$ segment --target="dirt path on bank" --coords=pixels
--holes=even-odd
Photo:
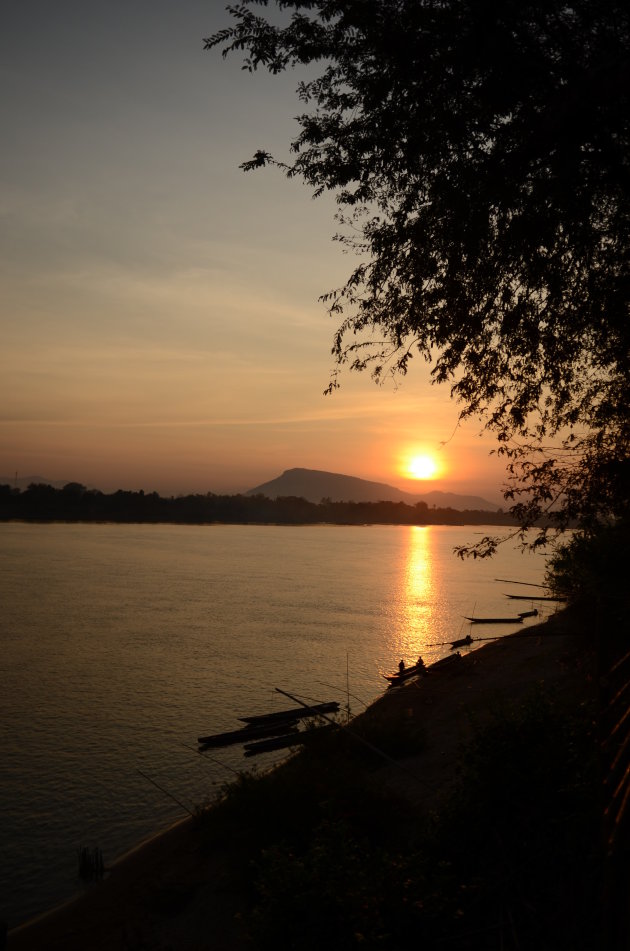
[[[195,820],[186,820],[132,852],[114,866],[108,877],[73,902],[9,933],[6,951],[248,951],[253,948],[243,921],[248,899],[235,887],[239,869],[249,857],[224,848],[208,853],[200,848]],[[458,762],[473,725],[492,713],[523,702],[540,684],[559,706],[575,705],[587,699],[594,690],[595,674],[579,619],[564,611],[544,624],[488,644],[461,657],[449,667],[389,691],[361,716],[395,724],[408,717],[422,722],[427,742],[421,753],[402,761],[404,770],[391,765],[382,767],[377,780],[422,806],[435,806],[458,779]]]

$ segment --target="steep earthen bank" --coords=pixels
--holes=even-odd
[[[215,842],[209,849],[195,820],[186,820],[135,850],[114,866],[107,878],[76,900],[8,934],[8,951],[86,951],[110,951],[142,949],[182,951],[241,951],[255,946],[247,931],[246,918],[250,897],[241,890],[241,870],[251,860],[242,842],[231,848],[229,841]],[[469,653],[445,669],[385,693],[356,722],[388,734],[413,724],[422,735],[421,751],[393,762],[384,759],[372,776],[372,782],[407,800],[413,808],[436,810],[458,781],[462,749],[481,722],[500,711],[514,709],[541,687],[560,709],[577,707],[592,696],[595,686],[594,659],[588,647],[588,635],[578,618],[565,611],[539,627],[491,643]]]

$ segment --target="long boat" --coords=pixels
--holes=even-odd
[[[424,665],[416,664],[412,666],[403,668],[403,670],[393,674],[387,675],[383,675],[385,679],[391,682],[398,683],[422,674],[426,671],[426,667]]]
[[[505,594],[509,599],[518,600],[556,602],[565,602],[566,598],[559,596],[526,595]]]
[[[461,653],[458,651],[453,654],[448,655],[433,663],[428,666],[427,671],[431,672],[445,668],[451,667],[459,660],[461,660]]]
[[[462,646],[468,646],[473,643],[473,639],[469,633],[464,638],[460,638],[452,642],[451,643],[451,650],[455,649]]]
[[[284,734],[273,738],[245,744],[244,749],[244,756],[249,757],[265,752],[286,748],[293,745],[299,745],[299,740],[300,732],[296,729],[290,734]]]
[[[318,714],[338,712],[340,706],[339,702],[333,701],[323,703],[313,704],[306,707],[301,707],[264,714],[237,718],[242,722],[252,725],[279,722],[295,721]]]
[[[524,619],[520,614],[516,617],[471,617],[465,616],[465,619],[474,624],[482,624],[480,623],[493,624],[522,623]]]
[[[303,745],[307,744],[312,737],[331,730],[331,724],[326,726],[314,728],[310,730],[296,731],[290,734],[282,735],[272,738],[244,744],[244,756],[249,757],[263,753],[294,746]]]
[[[453,662],[461,658],[461,653],[458,651],[430,664],[426,666],[417,664],[412,667],[405,668],[403,672],[389,675],[383,675],[385,679],[389,681],[390,687],[397,686],[414,677],[435,671],[445,667],[451,666]]]
[[[294,733],[298,730],[297,726],[284,722],[246,727],[235,730],[212,735],[198,737],[199,745],[206,748],[227,746],[281,734]]]

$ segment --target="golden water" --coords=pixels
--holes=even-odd
[[[86,525],[9,523],[0,526],[1,668],[0,813],[3,817],[0,847],[0,916],[12,926],[74,893],[78,848],[102,848],[106,864],[142,838],[184,814],[182,809],[144,777],[148,776],[190,808],[214,796],[233,770],[252,767],[239,748],[217,751],[212,762],[196,755],[196,736],[238,727],[237,716],[283,708],[288,702],[273,690],[276,686],[305,698],[346,702],[348,689],[353,713],[384,691],[383,673],[394,671],[401,657],[413,663],[421,654],[427,664],[449,652],[447,642],[467,632],[463,614],[514,614],[530,605],[509,603],[504,592],[535,590],[496,584],[495,576],[541,582],[545,560],[539,555],[521,555],[510,542],[493,561],[460,562],[452,553],[454,546],[474,539],[473,528],[429,527]],[[500,628],[474,634],[503,634],[514,628]],[[263,765],[282,757],[283,753],[266,756]]]

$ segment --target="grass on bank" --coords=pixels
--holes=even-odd
[[[551,697],[538,693],[516,710],[497,709],[462,754],[461,782],[436,815],[421,813],[408,802],[385,792],[375,780],[380,763],[377,756],[339,732],[290,760],[282,769],[257,777],[245,774],[228,786],[222,802],[203,819],[203,835],[207,846],[228,842],[242,854],[236,887],[246,890],[250,905],[249,929],[260,948],[281,948],[305,951],[368,948],[536,949],[540,951],[597,948],[599,896],[598,807],[597,760],[592,711],[583,706],[570,715],[558,713]],[[420,734],[404,735],[404,725],[379,725],[380,735],[365,737],[399,756],[417,750],[422,741]]]
[[[628,933],[625,911],[619,917],[614,906],[617,897],[627,898],[627,874],[616,874],[602,845],[603,785],[609,769],[600,744],[605,735],[606,674],[626,651],[630,611],[626,578],[630,552],[630,529],[627,520],[576,535],[552,559],[548,579],[556,591],[570,596],[586,650],[595,652],[600,680],[592,705],[560,706],[549,693],[538,691],[518,706],[496,708],[477,725],[458,763],[459,785],[440,802],[438,812],[427,813],[386,791],[378,781],[379,757],[338,733],[294,757],[282,769],[259,777],[243,776],[227,788],[223,802],[204,819],[203,834],[209,846],[222,840],[239,849],[241,859],[233,886],[248,894],[248,926],[258,948],[309,951],[440,949],[460,951],[597,951],[620,946],[614,937]],[[365,737],[395,759],[422,748],[422,731],[399,716],[374,718],[364,728],[379,730]]]

